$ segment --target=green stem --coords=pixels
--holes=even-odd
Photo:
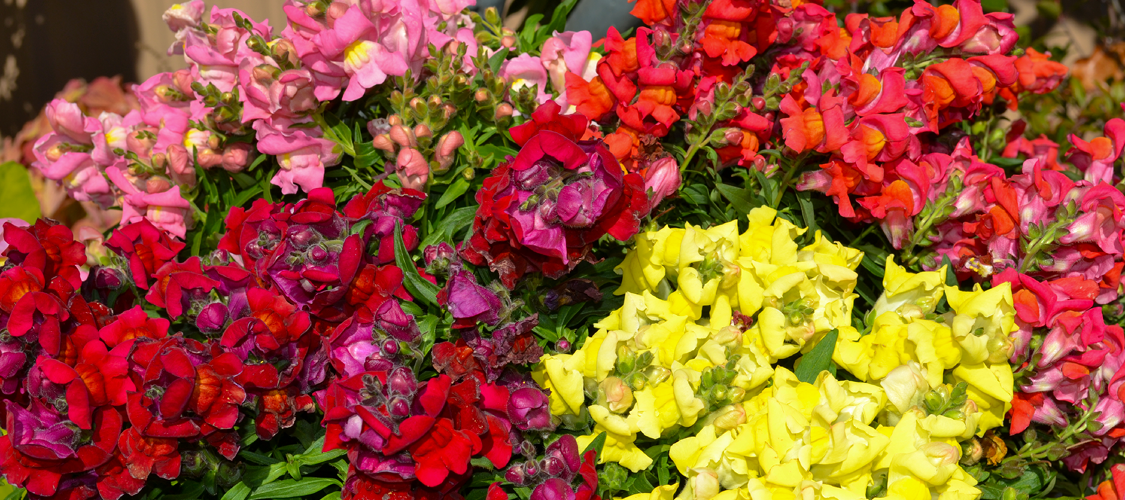
[[[706,139],[697,143],[691,145],[679,167],[681,174],[685,172],[692,159],[702,146],[702,145],[710,142],[712,133],[709,129]]]
[[[807,153],[799,156],[790,164],[783,177],[778,187],[778,191],[774,201],[771,206],[771,208],[777,209],[785,193],[803,161],[807,157]]]
[[[862,240],[868,235],[875,229],[876,225],[868,225],[868,227],[850,242],[849,247],[855,248],[856,244]]]

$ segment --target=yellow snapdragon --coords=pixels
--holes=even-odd
[[[863,499],[872,485],[886,482],[882,498],[955,498],[980,496],[973,479],[959,467],[960,449],[956,440],[932,431],[916,412],[906,412],[894,427],[881,425],[878,418],[888,406],[887,395],[881,387],[859,382],[840,381],[825,371],[814,384],[802,383],[788,370],[777,368],[772,385],[742,404],[745,416],[737,425],[706,424],[697,434],[673,444],[668,454],[685,478],[712,473],[723,491],[706,498],[697,493],[704,488],[691,488],[691,500],[709,500],[713,498],[816,498]]]
[[[901,373],[889,384],[896,406],[907,404],[903,386],[916,375],[924,379],[928,388],[937,388],[945,384],[966,383],[968,398],[982,413],[965,416],[964,424],[979,434],[999,425],[1010,407],[1013,391],[1013,375],[1008,361],[1012,347],[1009,335],[1016,330],[1014,308],[1010,285],[1006,283],[985,291],[978,285],[970,292],[942,285],[945,269],[911,274],[888,257],[884,277],[884,292],[873,309],[870,331],[864,334],[851,327],[841,329],[832,359],[859,379],[875,383],[885,380],[901,366],[913,365],[911,374]],[[934,311],[944,294],[951,311],[940,317]],[[908,411],[900,406],[899,413]]]

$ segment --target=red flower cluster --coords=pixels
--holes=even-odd
[[[638,231],[641,219],[650,209],[641,175],[626,173],[601,140],[581,140],[586,135],[588,122],[582,115],[561,115],[559,105],[549,101],[537,109],[527,123],[510,129],[512,137],[522,148],[515,158],[510,158],[495,169],[475,197],[480,204],[469,243],[461,249],[462,255],[475,265],[490,265],[508,288],[513,288],[519,279],[530,273],[539,272],[551,278],[559,278],[589,257],[593,243],[606,234],[625,242]]]
[[[7,264],[0,276],[0,391],[5,402],[5,436],[0,437],[0,472],[36,497],[113,498],[139,493],[151,475],[171,480],[188,471],[184,456],[205,450],[232,461],[240,449],[237,426],[252,414],[259,438],[268,439],[295,423],[296,413],[316,409],[312,394],[326,383],[331,341],[361,322],[404,345],[417,345],[418,327],[393,298],[411,299],[401,288],[402,271],[392,265],[394,228],[413,215],[424,196],[420,192],[393,190],[381,184],[338,211],[330,189],[313,190],[308,199],[292,204],[257,202],[248,210],[232,209],[218,252],[204,259],[173,260],[185,246],[145,220],[116,230],[106,245],[119,255],[120,267],[93,268],[84,280],[78,267],[86,263],[85,249],[64,226],[42,220],[28,228],[4,225]],[[414,450],[420,462],[435,470],[451,437],[436,431],[428,435],[429,448]],[[171,320],[151,317],[139,303],[137,290]],[[403,232],[408,249],[417,247],[417,232],[407,224]],[[170,333],[173,322],[182,332]],[[375,339],[369,328],[367,344]]]

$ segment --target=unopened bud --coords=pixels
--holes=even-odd
[[[209,169],[218,166],[222,164],[222,155],[210,149],[206,149],[202,151],[198,151],[196,156],[199,164],[202,168]]]
[[[321,16],[325,13],[325,5],[321,2],[315,1],[310,3],[305,6],[305,10],[307,15],[314,18]]]
[[[457,131],[451,131],[440,138],[436,146],[435,157],[442,172],[451,166],[457,151],[464,143],[463,136]]]
[[[154,176],[146,180],[145,185],[145,189],[147,193],[152,194],[161,193],[171,189],[171,183],[169,179],[161,176]]]
[[[275,60],[281,61],[283,60],[295,65],[299,62],[295,47],[288,39],[282,38],[276,38],[271,49]]]
[[[721,489],[717,473],[713,469],[707,468],[693,468],[689,470],[688,486],[691,493],[690,500],[709,500],[717,495]]]
[[[515,36],[508,35],[501,37],[500,42],[503,47],[510,49],[516,45],[517,40]]]
[[[124,285],[126,278],[124,274],[118,269],[107,267],[99,267],[94,272],[94,277],[95,285],[98,289],[107,290],[115,290],[119,289]]]
[[[388,389],[393,393],[408,396],[413,395],[417,387],[417,381],[410,369],[403,367],[399,367],[392,372],[388,377],[387,382]]]
[[[194,93],[192,85],[196,82],[195,78],[188,69],[181,69],[172,73],[172,79],[174,87],[182,94],[182,98],[189,100]]]
[[[481,103],[485,102],[490,98],[490,94],[488,90],[482,88],[477,90],[474,94],[474,100]]]
[[[499,120],[505,118],[512,116],[514,113],[514,109],[510,104],[506,103],[501,103],[497,108],[495,112],[495,119]]]
[[[744,131],[739,128],[732,127],[726,129],[723,134],[723,139],[726,144],[730,146],[734,146],[741,145],[744,137]]]
[[[766,102],[764,98],[760,97],[756,97],[751,100],[752,105],[754,109],[760,111],[765,108]]]
[[[395,125],[391,127],[389,135],[392,141],[402,147],[416,147],[417,143],[413,132],[401,125]]]
[[[389,134],[375,135],[372,142],[374,148],[391,153],[395,153],[395,143],[391,139]]]
[[[414,136],[418,138],[427,137],[431,137],[432,133],[431,129],[425,124],[419,124],[413,128]]]
[[[984,456],[984,450],[981,442],[979,438],[973,437],[970,441],[961,443],[963,452],[961,460],[961,464],[968,466],[976,465]]]
[[[151,161],[154,167],[164,168],[166,164],[167,156],[163,153],[157,153],[152,156]]]
[[[746,412],[744,408],[741,404],[732,404],[724,407],[717,412],[718,416],[715,417],[714,424],[717,428],[725,430],[731,430],[745,423],[746,421]]]
[[[225,170],[232,173],[238,173],[250,164],[253,147],[248,143],[239,142],[230,145],[223,151],[221,167]]]
[[[402,125],[404,122],[400,115],[395,114],[388,117],[387,122],[388,126]]]
[[[598,390],[598,404],[606,407],[611,411],[615,413],[624,413],[633,405],[633,396],[632,391],[626,383],[620,378],[611,376],[602,381],[599,385]]]

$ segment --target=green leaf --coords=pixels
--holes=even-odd
[[[334,479],[326,478],[306,478],[300,481],[290,479],[279,481],[262,486],[258,488],[250,495],[249,500],[303,497],[320,491],[327,487],[334,485],[340,485],[340,482]]]
[[[251,493],[251,489],[243,482],[241,481],[225,493],[220,500],[245,500],[247,496]]]
[[[588,451],[593,450],[599,455],[601,455],[607,436],[605,432],[601,432],[589,443],[583,451],[583,454]]]
[[[832,363],[832,357],[838,336],[838,329],[833,329],[811,349],[808,353],[801,357],[800,362],[796,367],[795,374],[800,381],[808,383],[814,383],[822,371],[829,370]]]
[[[436,203],[435,208],[440,209],[459,198],[463,194],[467,191],[470,186],[470,182],[460,175],[457,178],[441,196]]]
[[[259,486],[271,483],[285,474],[287,470],[287,462],[278,462],[265,467],[261,467],[249,468],[247,474],[243,477],[243,481],[252,486]]]
[[[431,305],[438,306],[436,295],[441,290],[438,286],[421,277],[407,251],[402,238],[402,224],[397,223],[394,234],[395,264],[402,270],[404,277],[404,285],[411,295],[422,300]]]
[[[741,215],[748,214],[754,207],[753,197],[751,192],[745,189],[717,182],[715,186],[719,193],[730,202],[732,207]]]
[[[4,481],[3,487],[0,491],[1,492],[5,490],[10,490],[10,492],[5,496],[5,500],[20,500],[24,498],[25,494],[25,490],[9,485]]]
[[[577,0],[566,0],[557,6],[552,15],[550,23],[544,28],[549,36],[556,31],[564,31],[567,18],[569,14],[577,3]]]
[[[260,164],[270,158],[271,155],[259,154],[250,164],[245,171],[247,172],[251,172]]]
[[[252,463],[259,465],[273,465],[282,461],[270,456],[250,451],[244,449],[239,454],[240,457]]]
[[[0,218],[17,218],[29,223],[34,223],[41,215],[39,203],[31,186],[27,170],[24,166],[16,162],[7,162],[0,165],[0,199],[5,200],[0,209]]]
[[[347,451],[343,449],[337,449],[326,452],[322,451],[324,444],[325,437],[321,435],[318,439],[312,442],[304,454],[293,457],[293,461],[301,465],[315,465],[330,461],[343,456]]]
[[[424,248],[430,245],[451,239],[457,232],[471,224],[473,220],[478,207],[474,205],[469,207],[463,207],[455,210],[443,219],[423,240],[419,245],[419,248]]]
[[[948,255],[944,255],[942,261],[942,265],[946,270],[946,285],[954,287],[958,287],[958,282],[954,268]]]

